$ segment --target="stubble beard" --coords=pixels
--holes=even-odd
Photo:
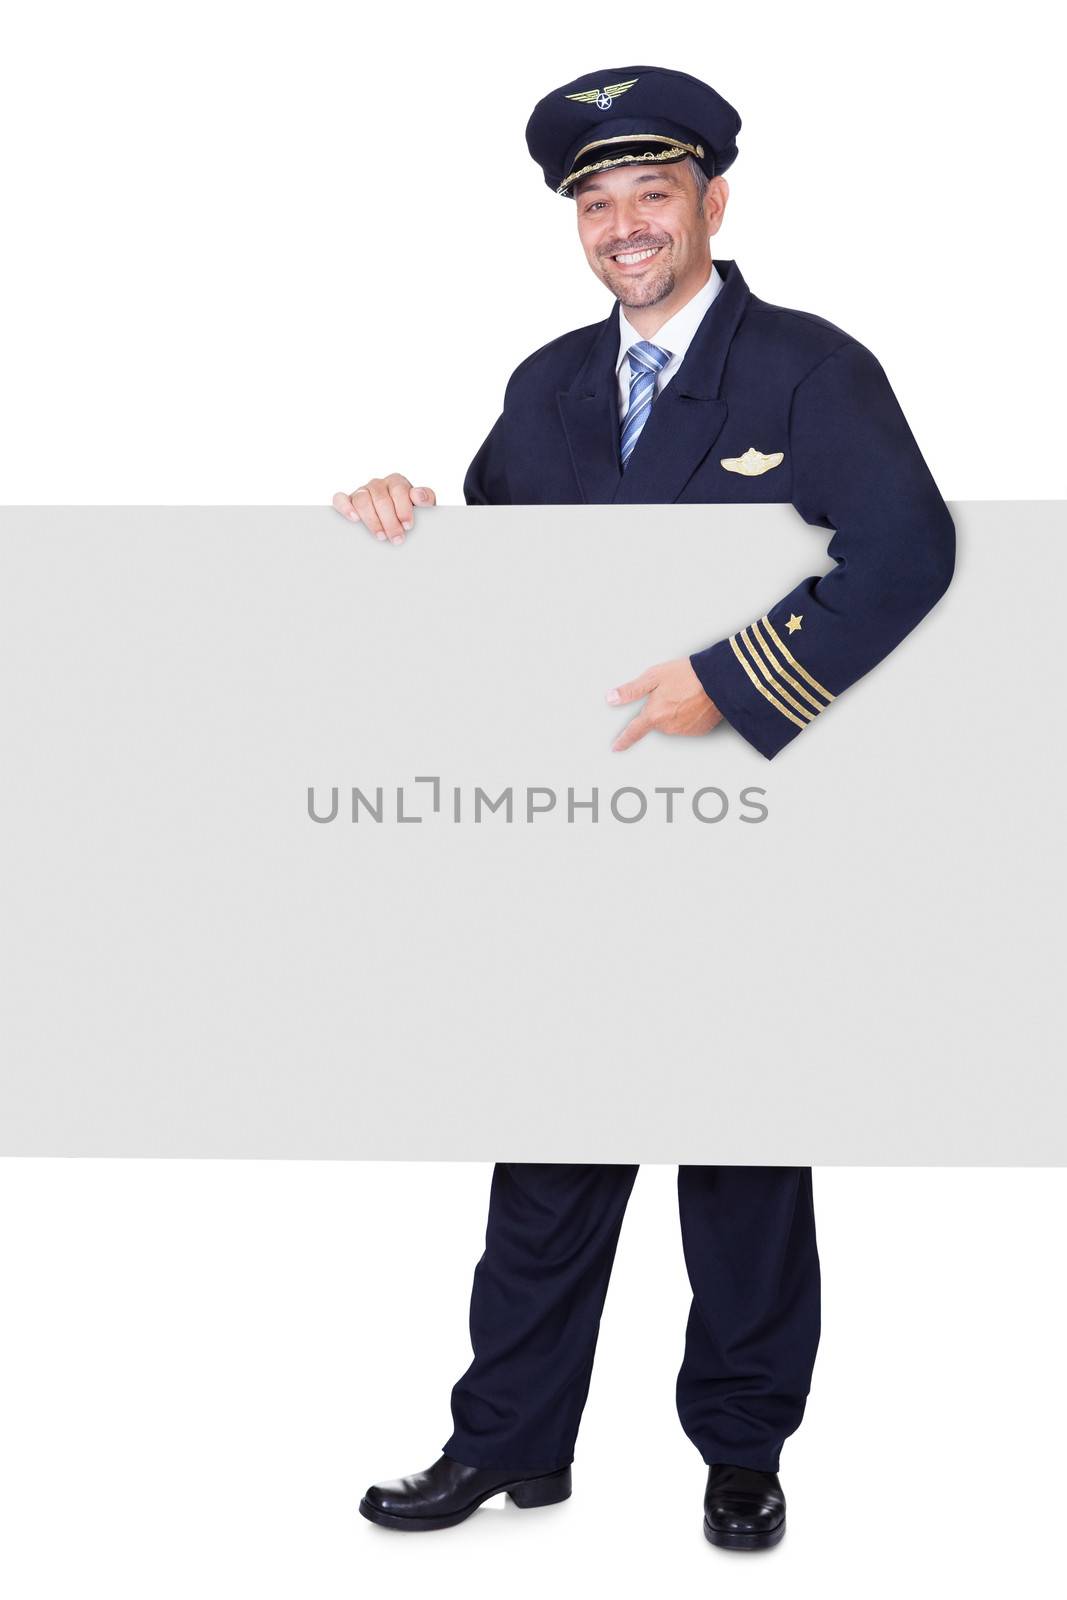
[[[612,271],[610,261],[603,263],[603,277],[606,284],[623,306],[629,308],[639,308],[655,305],[670,295],[676,287],[676,276],[671,262],[656,258],[650,270],[638,278]]]

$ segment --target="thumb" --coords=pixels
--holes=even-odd
[[[606,697],[607,703],[614,705],[629,704],[647,695],[654,686],[655,680],[651,671],[646,671],[637,678],[607,691]]]
[[[436,504],[436,499],[435,494],[433,490],[427,487],[414,487],[411,492],[413,501],[420,504]]]

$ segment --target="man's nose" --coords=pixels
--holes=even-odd
[[[618,216],[619,231],[624,237],[629,238],[647,233],[648,229],[647,224],[639,215],[636,207],[625,203]]]

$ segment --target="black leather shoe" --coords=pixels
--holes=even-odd
[[[568,1498],[572,1490],[570,1465],[544,1475],[523,1476],[496,1469],[484,1469],[466,1466],[443,1454],[432,1467],[411,1476],[370,1486],[358,1507],[362,1515],[375,1523],[405,1531],[426,1531],[451,1527],[467,1519],[487,1498],[507,1492],[517,1506],[524,1509],[552,1505]]]
[[[704,1530],[706,1538],[715,1545],[732,1549],[751,1550],[767,1548],[777,1543],[784,1535],[786,1503],[777,1473],[726,1464],[712,1464],[709,1469],[704,1505]]]

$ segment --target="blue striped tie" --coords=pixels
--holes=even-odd
[[[628,407],[621,426],[620,447],[621,464],[624,469],[650,413],[655,394],[657,376],[671,358],[672,353],[648,341],[640,341],[631,346],[628,352],[631,377]]]

